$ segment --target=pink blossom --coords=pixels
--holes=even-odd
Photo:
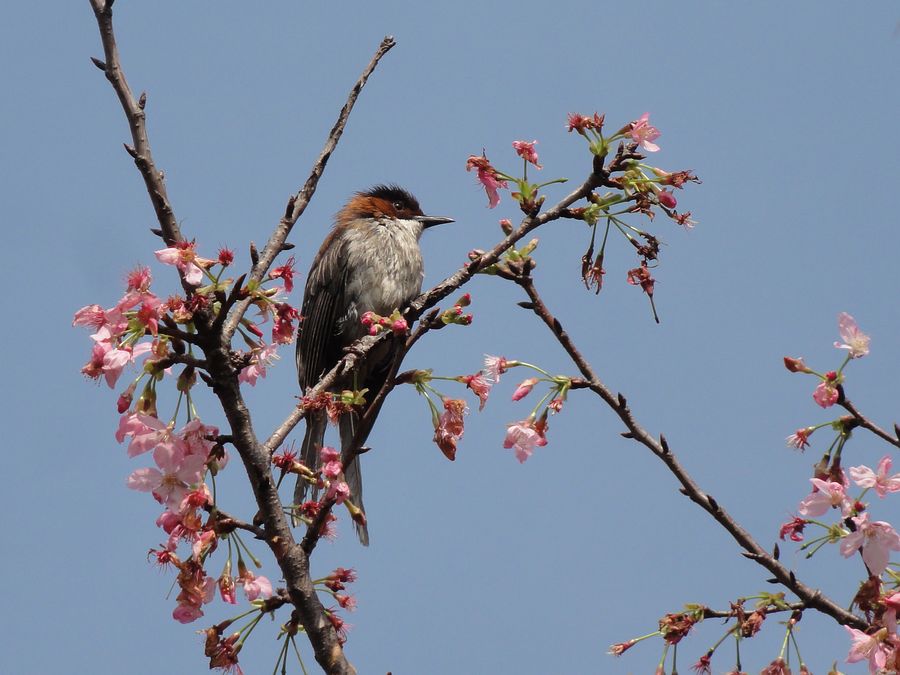
[[[127,450],[129,457],[134,457],[161,445],[173,448],[184,454],[185,450],[183,440],[173,433],[173,428],[154,417],[137,413],[129,413],[122,416],[115,437],[118,443],[122,443],[127,435],[132,437]]]
[[[814,391],[813,396],[814,401],[820,406],[824,408],[830,407],[838,401],[839,397],[839,391],[835,385],[834,380],[826,379],[821,381]]]
[[[183,624],[191,623],[204,615],[202,609],[198,606],[186,604],[179,604],[173,611],[173,618],[177,621]]]
[[[868,659],[871,674],[884,670],[888,657],[894,649],[884,640],[887,636],[887,629],[883,628],[873,635],[869,635],[860,630],[844,626],[850,634],[852,644],[846,661],[852,663]]]
[[[210,263],[196,255],[193,242],[178,242],[175,246],[155,251],[156,258],[164,264],[173,265],[184,275],[185,282],[193,286],[197,286],[201,283],[203,276],[203,270],[201,266]]]
[[[659,146],[652,142],[661,135],[657,129],[649,124],[649,112],[645,112],[639,119],[630,123],[630,130],[627,132],[631,137],[633,141],[639,143],[642,148],[649,152],[658,152]]]
[[[507,181],[500,178],[498,172],[491,165],[488,159],[484,156],[473,156],[469,157],[467,161],[466,170],[471,171],[474,167],[477,172],[477,178],[484,188],[489,199],[489,208],[495,208],[500,200],[498,189],[508,187]]]
[[[76,312],[73,319],[72,326],[84,326],[97,329],[103,326],[106,321],[106,314],[100,305],[95,304],[83,307]]]
[[[538,162],[538,155],[534,148],[538,141],[535,140],[529,143],[525,141],[514,141],[512,144],[518,155],[528,162],[532,163],[536,168],[541,169],[542,167]]]
[[[900,551],[900,535],[893,529],[889,523],[882,521],[869,522],[869,513],[864,513],[851,519],[856,526],[856,531],[848,535],[841,540],[840,551],[844,557],[850,557],[861,548],[863,560],[872,574],[878,576],[886,569],[889,559],[891,550]]]
[[[292,292],[293,288],[293,278],[295,273],[294,269],[295,261],[295,257],[291,256],[284,265],[276,268],[269,272],[269,278],[274,280],[279,278],[283,279],[285,291],[288,293]]]
[[[175,511],[180,510],[183,501],[192,485],[199,483],[205,470],[205,460],[195,455],[185,456],[173,446],[158,446],[154,452],[154,458],[159,468],[143,468],[135,470],[127,479],[127,486],[131,489],[143,492],[151,492],[158,502],[165,504],[169,510]]]
[[[217,427],[209,425],[205,425],[199,418],[194,418],[177,433],[185,445],[185,454],[200,455],[205,461],[208,457],[209,453],[215,443],[206,437],[208,436],[217,436],[219,431]],[[224,461],[219,467],[224,468]]]
[[[299,312],[287,303],[279,303],[275,309],[275,319],[272,330],[272,342],[275,344],[288,344],[292,342],[294,337],[294,330],[293,321],[299,317]]]
[[[832,507],[841,509],[843,515],[847,515],[850,511],[851,503],[845,493],[844,486],[840,483],[813,478],[809,480],[814,485],[814,491],[801,501],[797,511],[802,515],[808,517],[817,517],[823,515]]]
[[[139,293],[148,293],[152,280],[152,275],[150,269],[139,264],[136,268],[129,272],[126,278],[127,290],[132,291],[136,291]]]
[[[528,378],[520,383],[512,396],[512,401],[519,401],[530,393],[535,385],[539,380],[538,378]]]
[[[246,571],[239,577],[238,581],[242,586],[248,601],[253,601],[260,597],[267,598],[271,596],[273,591],[270,580],[264,576],[254,576],[250,571]]]
[[[806,428],[798,429],[795,433],[787,437],[786,442],[787,446],[802,450],[809,446],[808,437],[815,431],[815,427],[808,427]]]
[[[125,366],[150,350],[152,345],[145,342],[132,346],[117,347],[115,341],[108,325],[104,325],[90,338],[95,341],[92,350],[91,359],[82,369],[82,373],[95,380],[103,375],[109,387],[114,388]]]
[[[839,333],[844,343],[835,342],[834,347],[849,350],[849,354],[850,358],[859,358],[869,353],[869,347],[870,337],[861,331],[853,317],[845,312],[841,312],[838,316]]]
[[[508,425],[506,436],[503,443],[503,447],[507,449],[513,448],[515,452],[516,457],[520,463],[524,463],[533,453],[534,447],[541,447],[546,445],[547,441],[543,434],[538,431],[535,427],[533,416],[526,419]]]
[[[488,399],[493,382],[480,373],[472,375],[462,376],[459,380],[467,385],[467,387],[473,391],[480,400],[479,411],[483,410]]]
[[[332,480],[329,485],[328,489],[325,496],[326,499],[334,499],[336,504],[341,504],[352,495],[347,483],[343,481]]]
[[[343,469],[341,459],[341,453],[335,449],[324,445],[320,450],[319,456],[322,468],[322,472],[325,477],[332,480],[340,476]]]
[[[879,497],[884,498],[888,492],[900,492],[900,472],[889,477],[888,474],[892,465],[892,459],[888,456],[884,456],[879,463],[877,472],[864,465],[856,467],[849,467],[850,476],[859,487],[870,488],[874,488]]]
[[[798,517],[796,517],[781,526],[779,533],[779,538],[783,540],[789,535],[791,540],[797,542],[803,541],[803,531],[808,521]]]
[[[280,358],[277,354],[277,347],[274,345],[264,345],[263,347],[253,350],[252,357],[249,365],[243,368],[240,372],[238,378],[240,382],[245,382],[254,387],[259,377],[265,378],[267,368]]]
[[[499,383],[501,374],[505,373],[508,369],[507,364],[507,359],[502,356],[485,355],[484,360],[484,367],[483,372],[486,379],[494,383]]]

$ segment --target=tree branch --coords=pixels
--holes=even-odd
[[[741,525],[734,520],[712,496],[702,491],[672,452],[662,435],[659,442],[637,423],[622,394],[615,394],[604,385],[589,363],[577,348],[558,320],[545,305],[538,293],[530,276],[524,274],[515,280],[522,287],[532,303],[532,310],[550,330],[589,384],[589,389],[599,396],[621,420],[627,429],[624,435],[642,444],[661,460],[682,486],[681,492],[713,517],[734,539],[745,551],[744,556],[755,561],[773,574],[776,580],[797,595],[806,607],[814,609],[830,616],[842,624],[861,629],[866,629],[866,622],[833,601],[819,590],[808,587],[797,579],[794,573],[765,551]]]
[[[850,400],[844,398],[839,404],[847,410],[859,424],[862,427],[868,430],[886,442],[896,447],[900,448],[900,437],[896,436],[892,436],[872,422],[856,409]],[[895,424],[895,430],[898,428]]]
[[[250,281],[260,281],[267,272],[278,254],[282,251],[286,240],[296,222],[305,210],[315,191],[319,180],[331,155],[340,139],[356,101],[365,84],[383,56],[396,44],[392,36],[385,36],[371,60],[351,90],[346,102],[342,108],[319,156],[314,164],[310,174],[302,188],[289,199],[284,216],[275,228],[267,243],[250,273]],[[222,337],[224,343],[228,345],[250,303],[249,299],[238,302],[226,322]]]
[[[105,57],[105,63],[94,59],[94,64],[101,68],[117,94],[130,128],[133,146],[126,146],[143,178],[166,243],[171,245],[184,239],[168,198],[162,172],[155,166],[146,129],[144,108],[147,97],[143,94],[136,102],[122,70],[112,22],[112,0],[90,0],[98,24]]]

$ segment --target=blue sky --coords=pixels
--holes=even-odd
[[[207,252],[230,244],[245,265],[247,241],[263,242],[317,155],[350,86],[385,33],[399,42],[370,81],[307,212],[290,238],[304,273],[341,202],[352,192],[385,180],[409,187],[427,210],[457,219],[423,237],[427,286],[458,269],[470,248],[487,248],[498,238],[497,218],[518,216],[508,198],[493,212],[464,166],[467,155],[485,150],[497,166],[515,170],[512,139],[538,139],[544,178],[583,179],[590,162],[580,139],[564,131],[566,113],[604,111],[613,126],[648,112],[662,132],[654,162],[668,169],[691,168],[705,180],[678,196],[701,224],[691,233],[657,221],[664,247],[656,298],[663,323],[654,325],[641,293],[623,282],[635,259],[622,240],[612,242],[601,296],[585,292],[577,275],[588,232],[574,220],[555,223],[542,232],[535,277],[547,301],[611,388],[626,393],[639,421],[667,439],[697,480],[766,546],[805,492],[819,442],[804,456],[785,449],[783,438],[795,428],[829,419],[810,399],[813,381],[785,373],[780,357],[793,353],[822,370],[838,366],[836,314],[848,310],[872,336],[872,354],[850,368],[848,390],[861,409],[889,428],[900,391],[896,194],[900,170],[897,3],[515,3],[267,3],[264,11],[240,3],[120,2],[116,20],[124,67],[134,90],[148,92],[149,135],[182,228]],[[90,354],[87,334],[70,329],[72,311],[88,303],[113,304],[130,267],[153,260],[153,214],[138,174],[121,147],[128,130],[112,90],[88,59],[102,53],[88,1],[57,4],[14,3],[1,27],[0,180],[6,235],[7,378],[2,462],[7,539],[1,564],[9,609],[2,613],[2,673],[206,672],[200,637],[170,619],[172,578],[145,563],[146,550],[160,541],[153,501],[124,489],[124,477],[139,465],[114,442],[115,394],[83,380],[78,370]],[[611,643],[652,631],[659,616],[692,601],[725,608],[729,599],[769,589],[763,571],[741,557],[725,533],[678,493],[673,479],[647,451],[619,437],[618,421],[586,395],[576,395],[552,424],[548,445],[521,467],[501,445],[505,424],[528,414],[529,404],[508,401],[519,373],[512,373],[480,414],[472,410],[456,463],[449,464],[432,443],[428,410],[411,389],[395,392],[371,438],[365,469],[372,546],[361,550],[350,532],[315,553],[314,571],[353,565],[360,573],[348,653],[362,673],[651,673],[659,645],[645,643],[617,661],[604,654]],[[485,351],[536,362],[552,372],[574,373],[550,335],[515,305],[521,292],[496,278],[478,278],[471,286],[475,324],[441,331],[415,349],[407,364],[453,375],[476,371]],[[828,547],[810,562],[781,545],[800,577],[848,604],[860,570]],[[286,358],[248,395],[259,430],[271,429],[289,412],[297,392],[291,359]],[[844,631],[808,613],[798,634],[806,661],[818,673],[847,653]],[[247,673],[272,672],[275,626],[263,625],[240,657]],[[746,670],[758,670],[776,654],[781,632],[772,626],[744,647]],[[253,516],[236,463],[218,485],[228,511]],[[709,624],[682,645],[682,672],[717,638],[721,627]],[[886,450],[861,433],[849,449],[848,464],[875,463]],[[878,504],[878,517],[895,521],[900,510],[891,500]],[[154,266],[159,292],[174,290],[173,276]],[[714,660],[715,673],[731,669],[726,650]],[[219,602],[206,614],[213,622],[227,615]],[[219,422],[210,400],[200,414]],[[552,186],[548,201],[565,195],[565,187]]]

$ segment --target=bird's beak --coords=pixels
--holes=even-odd
[[[421,215],[423,216],[415,216],[414,219],[421,223],[423,228],[424,229],[441,224],[454,222],[453,218],[446,217]]]

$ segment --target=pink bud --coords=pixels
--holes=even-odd
[[[120,394],[117,403],[117,411],[121,414],[126,412],[131,405],[136,385],[136,383],[132,383],[127,389]]]
[[[785,356],[783,360],[786,368],[791,372],[797,372],[806,373],[811,372],[804,362],[802,358],[794,358]]]
[[[512,401],[519,401],[530,393],[534,385],[538,382],[538,378],[529,378],[520,383],[518,387],[515,391],[512,397]]]
[[[404,318],[401,318],[394,321],[391,325],[391,329],[395,334],[400,335],[405,335],[408,329],[408,324]]]
[[[670,209],[674,208],[677,204],[677,200],[672,192],[666,190],[662,190],[657,195],[659,203],[663,206]]]

